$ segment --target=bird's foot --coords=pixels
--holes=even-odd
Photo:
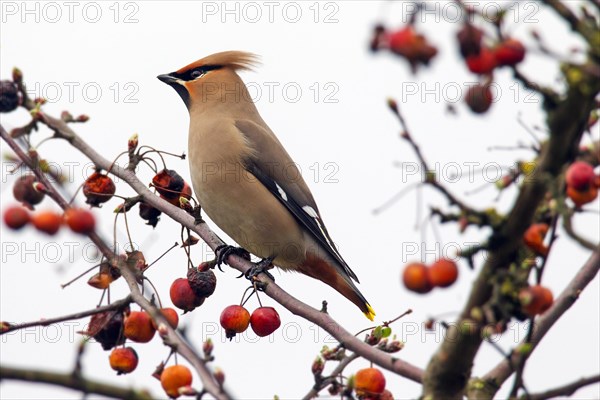
[[[267,271],[273,267],[272,260],[273,262],[273,257],[267,257],[258,262],[254,264],[254,266],[247,270],[244,274],[245,277],[254,283],[259,280],[257,278],[259,274],[263,273],[270,279],[274,282],[275,280],[274,276]]]
[[[227,260],[230,255],[236,255],[241,257],[249,261],[250,261],[250,255],[248,251],[240,247],[236,247],[229,245],[220,245],[215,249],[216,259],[216,264],[218,268],[222,271],[221,264],[227,264],[226,260]]]
[[[205,222],[202,217],[201,214],[201,207],[198,205],[194,207],[191,213],[191,214],[194,218],[194,224],[197,225]]]

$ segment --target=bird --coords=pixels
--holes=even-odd
[[[264,260],[259,265],[273,265],[284,271],[295,271],[326,283],[359,307],[368,319],[373,320],[376,312],[355,285],[359,280],[340,254],[326,228],[314,198],[296,165],[282,144],[263,119],[238,72],[253,69],[258,65],[258,56],[244,51],[224,51],[204,57],[173,72],[156,76],[159,80],[174,88],[185,104],[189,113],[188,158],[193,189],[201,209],[224,232],[245,250]]]

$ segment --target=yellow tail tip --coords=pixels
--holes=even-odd
[[[363,314],[371,321],[373,321],[376,314],[372,307],[367,303],[366,302],[367,311]]]

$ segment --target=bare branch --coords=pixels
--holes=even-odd
[[[80,391],[85,394],[95,394],[117,399],[150,400],[156,398],[146,391],[120,387],[83,378],[74,374],[63,374],[47,371],[15,368],[4,366],[0,366],[0,381],[4,379],[11,380],[16,380],[39,383],[44,383],[72,389]]]
[[[599,375],[591,376],[586,378],[582,378],[578,380],[568,384],[543,392],[530,395],[526,397],[521,397],[521,399],[525,400],[543,400],[553,398],[566,396],[570,396],[574,394],[580,389],[586,386],[596,383],[600,382],[600,373]]]

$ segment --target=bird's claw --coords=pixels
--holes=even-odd
[[[226,259],[231,255],[236,255],[241,257],[249,261],[250,260],[250,256],[249,252],[244,249],[240,247],[236,247],[229,245],[220,245],[215,249],[216,257],[216,264],[218,268],[222,271],[221,264],[227,264]]]
[[[254,264],[254,266],[247,270],[243,275],[253,283],[259,283],[258,276],[259,274],[263,273],[270,279],[274,282],[275,280],[274,276],[267,271],[273,267],[272,263],[273,259],[272,256],[267,258],[263,259],[259,262]]]

